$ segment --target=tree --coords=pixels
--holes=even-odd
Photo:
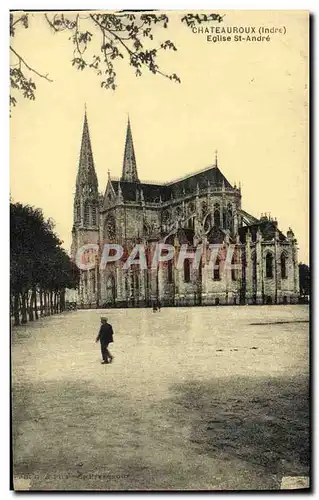
[[[73,45],[72,65],[79,70],[89,69],[95,72],[100,79],[100,84],[102,88],[115,90],[117,86],[117,77],[115,69],[116,61],[124,58],[138,77],[146,70],[174,81],[180,83],[180,79],[176,73],[168,74],[159,67],[158,56],[162,51],[171,50],[176,51],[177,47],[171,40],[155,41],[155,28],[162,33],[168,26],[169,18],[166,14],[149,12],[134,13],[129,11],[124,11],[117,13],[101,13],[92,11],[85,13],[66,13],[44,14],[47,23],[55,35],[62,32],[68,32]],[[36,85],[32,77],[42,78],[52,83],[48,75],[40,72],[33,68],[17,50],[14,46],[13,41],[19,29],[29,29],[30,23],[29,13],[10,13],[10,28],[12,63],[10,67],[10,78],[11,86],[10,105],[15,106],[17,102],[16,93],[22,94],[24,98],[35,100]],[[217,14],[197,14],[189,13],[181,18],[181,22],[192,29],[196,24],[212,22],[222,22],[224,16]]]
[[[308,265],[301,263],[299,265],[299,277],[300,291],[300,295],[304,298],[310,295],[310,286],[311,288],[310,281],[310,269]]]
[[[18,203],[10,203],[10,224],[11,252],[10,271],[11,293],[11,311],[17,326],[20,322],[20,315],[22,324],[39,318],[38,310],[40,301],[40,315],[51,314],[64,310],[64,294],[65,288],[77,288],[79,280],[79,271],[61,247],[62,243],[54,232],[54,225],[51,219],[45,221],[42,210]]]

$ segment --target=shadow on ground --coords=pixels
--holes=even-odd
[[[31,489],[41,490],[54,489],[84,490],[201,489],[278,489],[283,475],[309,475],[309,410],[307,377],[280,378],[220,378],[205,382],[195,381],[172,385],[166,399],[138,401],[111,390],[105,377],[105,390],[99,389],[91,383],[52,381],[30,384],[15,384],[13,396],[13,438],[14,474],[19,477],[31,477]]]
[[[309,396],[308,377],[298,376],[299,377],[259,378],[244,377],[216,379],[209,382],[187,382],[173,386],[175,396],[171,401],[183,408],[192,420],[191,440],[197,448],[198,453],[221,457],[226,461],[231,461],[235,458],[239,458],[254,466],[262,467],[266,473],[284,475],[308,475],[310,462],[309,441]]]

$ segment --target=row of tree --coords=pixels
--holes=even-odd
[[[54,314],[65,310],[65,288],[77,288],[79,281],[79,270],[66,253],[61,247],[61,241],[54,232],[54,225],[51,219],[46,220],[43,215],[42,210],[19,203],[10,203],[10,235],[11,253],[10,276],[11,315],[14,319],[14,324],[17,325],[38,319],[40,316]]]

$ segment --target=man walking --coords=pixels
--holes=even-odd
[[[113,331],[112,327],[107,321],[108,318],[104,317],[101,317],[101,325],[98,336],[97,335],[96,342],[100,341],[101,347],[102,358],[103,358],[102,364],[106,364],[111,363],[113,359],[112,355],[108,349],[108,345],[113,342]]]

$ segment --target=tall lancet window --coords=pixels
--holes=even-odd
[[[213,278],[215,281],[219,281],[220,279],[220,260],[219,256],[217,256],[214,267],[213,272]]]
[[[252,265],[252,277],[253,283],[255,283],[257,278],[257,264],[256,251],[253,251],[251,255]]]
[[[91,269],[90,272],[90,277],[92,292],[95,293],[96,291],[96,282],[95,269]]]
[[[217,202],[214,206],[214,226],[216,227],[220,227],[220,206]]]
[[[97,208],[96,203],[93,203],[92,206],[92,224],[94,227],[97,223]]]
[[[271,253],[267,253],[266,258],[266,277],[268,278],[272,278],[273,276],[273,256]]]
[[[230,230],[232,230],[232,208],[231,204],[228,204],[227,208],[226,223],[226,228]]]
[[[189,259],[185,259],[184,262],[184,282],[189,283],[190,281],[190,264]]]
[[[172,283],[173,281],[173,267],[172,260],[169,260],[167,264],[168,264],[168,283]]]
[[[81,220],[81,208],[79,204],[77,204],[76,207],[75,211],[76,217],[76,222],[80,222]]]
[[[286,279],[287,277],[287,264],[286,266],[287,257],[284,251],[281,255],[281,277],[282,279]]]
[[[85,202],[84,205],[84,225],[89,225],[90,219],[90,211],[88,202]]]

